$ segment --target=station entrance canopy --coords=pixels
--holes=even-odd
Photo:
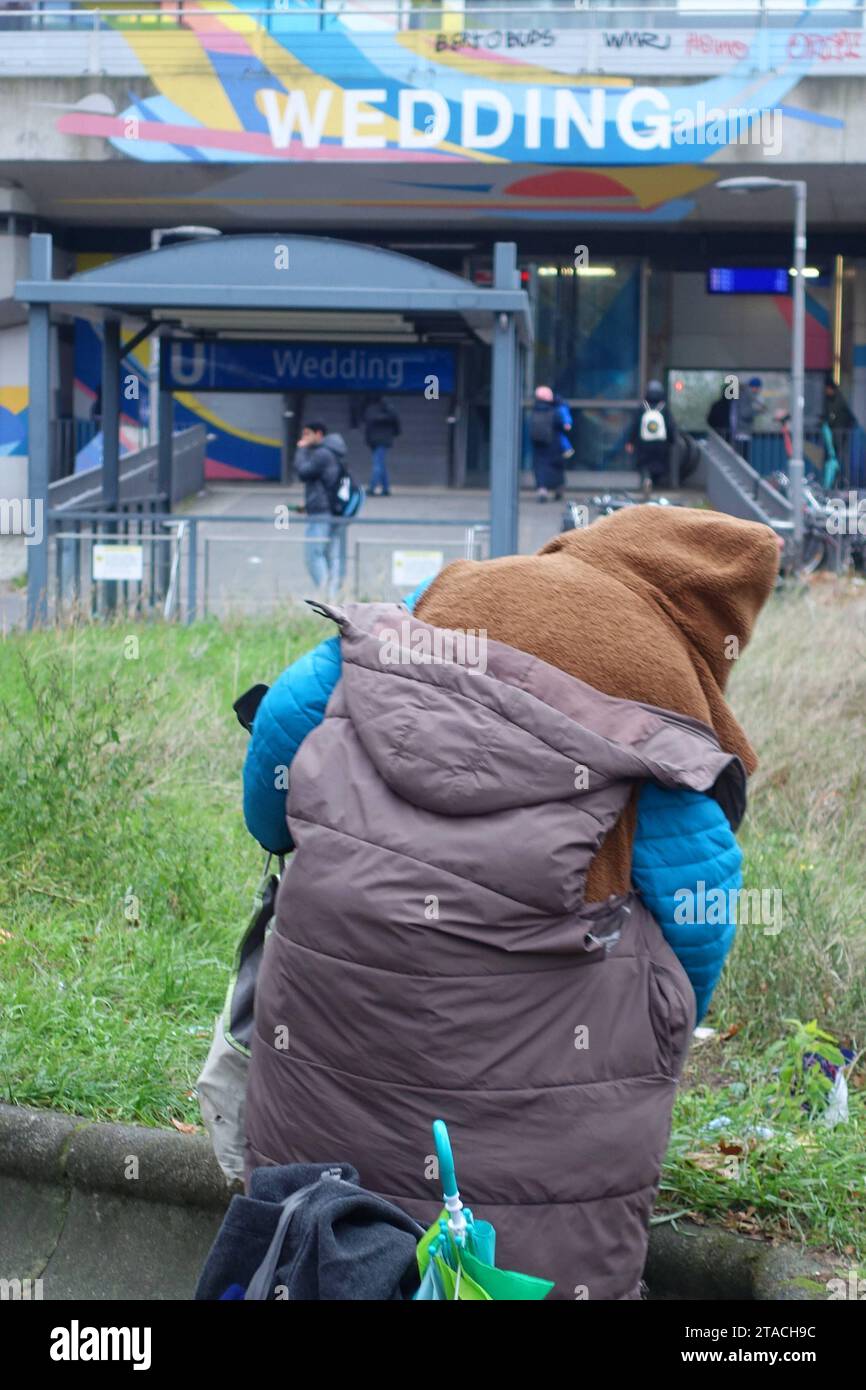
[[[51,318],[67,314],[100,320],[103,327],[102,420],[104,437],[103,505],[116,508],[119,459],[121,321],[140,320],[139,341],[150,332],[229,339],[240,331],[290,347],[294,333],[303,342],[303,315],[315,314],[317,330],[332,344],[357,331],[357,315],[364,315],[372,332],[379,321],[384,337],[392,337],[400,326],[405,339],[419,343],[461,335],[485,342],[491,349],[491,555],[516,551],[522,348],[531,342],[530,302],[519,284],[514,243],[496,243],[492,286],[483,288],[413,257],[330,238],[272,235],[230,236],[186,242],[123,258],[60,281],[52,277],[52,237],[34,233],[30,239],[30,276],[16,285],[16,299],[28,304],[30,315],[29,362],[30,441],[28,494],[35,508],[46,510],[51,469]],[[160,431],[159,492],[170,495],[172,366],[164,371],[159,392]],[[41,545],[30,547],[28,602],[31,621],[46,612],[47,533]]]

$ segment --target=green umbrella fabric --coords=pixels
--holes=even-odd
[[[465,1245],[459,1246],[447,1228],[448,1212],[444,1209],[419,1242],[417,1258],[423,1288],[430,1268],[434,1264],[447,1300],[470,1301],[542,1301],[554,1287],[553,1282],[519,1272],[500,1269],[493,1264],[496,1231],[489,1223],[472,1219],[468,1223]]]

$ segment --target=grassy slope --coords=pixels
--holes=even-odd
[[[84,628],[11,639],[0,645],[0,955],[6,983],[0,1074],[4,1098],[105,1118],[127,1118],[153,1123],[199,1118],[191,1091],[225,987],[227,964],[249,911],[262,856],[243,828],[238,775],[247,737],[231,712],[232,699],[257,680],[272,681],[286,663],[313,643],[326,624],[302,613],[283,622],[233,626]],[[138,659],[128,659],[132,637],[139,641]]]
[[[788,1012],[810,1017],[817,1012],[849,1034],[866,1023],[866,596],[861,587],[816,584],[806,596],[779,598],[764,615],[753,647],[745,654],[732,682],[732,701],[762,760],[750,787],[750,809],[743,835],[749,885],[783,889],[784,925],[777,938],[745,930],[718,1001],[724,1010],[744,1022],[761,996],[779,996]],[[761,1029],[761,1016],[751,1018],[752,1028]]]
[[[227,966],[250,904],[262,857],[243,829],[238,776],[246,740],[229,707],[238,693],[259,679],[269,680],[329,627],[298,609],[282,622],[91,628],[13,637],[0,645],[0,967],[5,980],[0,1065],[3,1098],[95,1116],[158,1123],[199,1119],[191,1091],[225,987]],[[787,1017],[813,1018],[862,1046],[866,944],[863,857],[866,835],[864,735],[866,731],[866,597],[814,589],[810,595],[776,600],[764,616],[757,639],[733,673],[732,698],[762,757],[743,838],[750,886],[783,889],[786,919],[778,937],[742,928],[709,1022],[737,1034],[694,1053],[690,1087],[679,1100],[662,1200],[669,1210],[754,1211],[765,1228],[794,1230],[862,1255],[864,1238],[864,1093],[852,1088],[852,1122],[832,1132],[775,1123],[772,1141],[747,1140],[736,1179],[703,1167],[689,1156],[718,1147],[704,1126],[723,1112],[734,1136],[774,1116],[772,1068],[763,1051]]]
[[[782,931],[767,935],[760,926],[741,925],[708,1021],[719,1029],[719,1038],[693,1049],[676,1110],[660,1205],[669,1210],[695,1209],[744,1229],[807,1235],[855,1258],[866,1258],[866,1073],[862,1060],[851,1075],[850,1122],[831,1131],[779,1110],[785,1097],[773,1071],[780,1061],[766,1047],[785,1034],[785,1018],[814,1019],[857,1051],[866,1044],[866,802],[866,598],[862,586],[817,582],[807,593],[778,596],[763,614],[755,639],[732,675],[730,698],[762,761],[750,785],[750,808],[740,837],[745,853],[744,878],[747,888],[782,890]],[[706,1126],[727,1116],[721,1132]]]

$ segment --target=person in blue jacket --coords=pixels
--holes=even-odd
[[[683,890],[723,889],[725,904],[741,885],[741,852],[722,807],[708,795],[647,784],[640,793],[632,863],[632,881],[684,968],[695,991],[698,1021],[705,1015],[735,935],[735,924],[725,912],[718,923],[680,922]],[[275,776],[275,769],[288,769],[304,738],[324,717],[325,708],[342,671],[339,638],[329,637],[290,665],[267,692],[256,714],[243,772],[244,814],[247,828],[265,849],[285,855],[292,847],[286,819],[286,776]],[[432,576],[404,601],[411,611],[432,580]]]
[[[552,493],[555,498],[561,498],[565,484],[564,464],[573,453],[566,433],[572,429],[573,421],[569,407],[550,387],[543,385],[536,388],[534,403],[529,415],[528,428],[532,451],[533,465],[539,502],[546,502]]]

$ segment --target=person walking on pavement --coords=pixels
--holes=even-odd
[[[659,380],[651,380],[647,385],[645,398],[634,413],[626,437],[626,452],[634,455],[644,489],[648,493],[669,473],[671,450],[677,434],[676,424],[669,406],[666,401],[664,387]]]
[[[534,402],[529,421],[529,432],[533,456],[533,465],[539,502],[546,502],[552,493],[557,500],[562,497],[565,480],[564,471],[564,457],[562,439],[566,430],[571,427],[570,411],[566,417],[566,408],[555,399],[552,387],[541,385],[536,388]]]
[[[383,496],[390,495],[390,484],[387,466],[388,452],[401,431],[401,423],[396,410],[382,395],[372,397],[364,412],[365,440],[372,453],[372,468],[368,493],[374,497],[378,492]]]
[[[342,580],[342,568],[339,525],[334,519],[334,498],[344,472],[347,447],[341,434],[329,431],[327,425],[320,421],[311,421],[302,429],[294,462],[295,473],[305,486],[304,509],[307,518],[305,556],[308,571],[317,589],[329,588],[331,593],[337,592]]]

